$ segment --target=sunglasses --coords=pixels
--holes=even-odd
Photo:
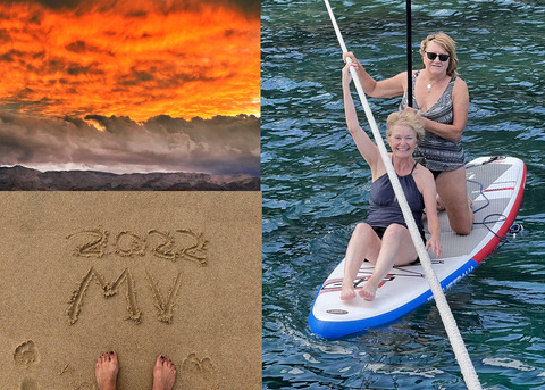
[[[440,61],[447,61],[447,60],[450,56],[446,54],[438,54],[434,52],[426,52],[427,58],[433,61],[434,60],[438,57]]]

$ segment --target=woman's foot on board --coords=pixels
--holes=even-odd
[[[364,300],[371,301],[375,299],[378,286],[375,285],[367,281],[362,287],[360,291],[359,290],[359,294]]]
[[[95,366],[95,377],[96,377],[99,390],[116,390],[117,376],[119,369],[116,351],[110,351],[102,354],[98,359],[98,361]]]
[[[171,390],[174,384],[176,376],[176,370],[174,365],[171,360],[164,356],[159,356],[153,369],[153,390]]]
[[[356,295],[353,287],[351,283],[347,285],[346,286],[344,282],[343,285],[341,295],[341,300],[348,300],[353,299]]]

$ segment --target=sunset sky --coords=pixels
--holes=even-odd
[[[241,0],[236,1],[220,0],[196,1],[174,0],[42,0],[38,1],[0,1],[0,165],[23,165],[43,169],[60,169],[64,167],[122,172],[139,171],[202,171],[205,167],[214,174],[222,171],[259,172],[259,123],[260,107],[259,56],[260,44],[259,1]]]

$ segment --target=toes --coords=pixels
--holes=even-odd
[[[351,292],[342,292],[341,295],[341,300],[348,300],[353,299],[356,295],[354,291],[349,291]]]
[[[371,301],[375,299],[375,295],[373,293],[369,292],[362,292],[362,294],[361,295],[364,300]]]
[[[96,364],[101,364],[113,361],[114,362],[118,361],[117,360],[117,356],[116,352],[112,350],[113,351],[104,352],[98,359],[98,363]]]
[[[167,357],[162,355],[160,355],[157,359],[157,361],[156,365],[161,366],[163,366],[169,369],[174,372],[176,372],[174,363]]]

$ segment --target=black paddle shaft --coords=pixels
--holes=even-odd
[[[407,93],[408,91],[407,100],[408,107],[412,107],[413,98],[412,97],[413,92],[412,89],[412,47],[411,43],[412,39],[411,28],[411,0],[406,0],[406,34],[407,56],[407,60],[408,86]]]

